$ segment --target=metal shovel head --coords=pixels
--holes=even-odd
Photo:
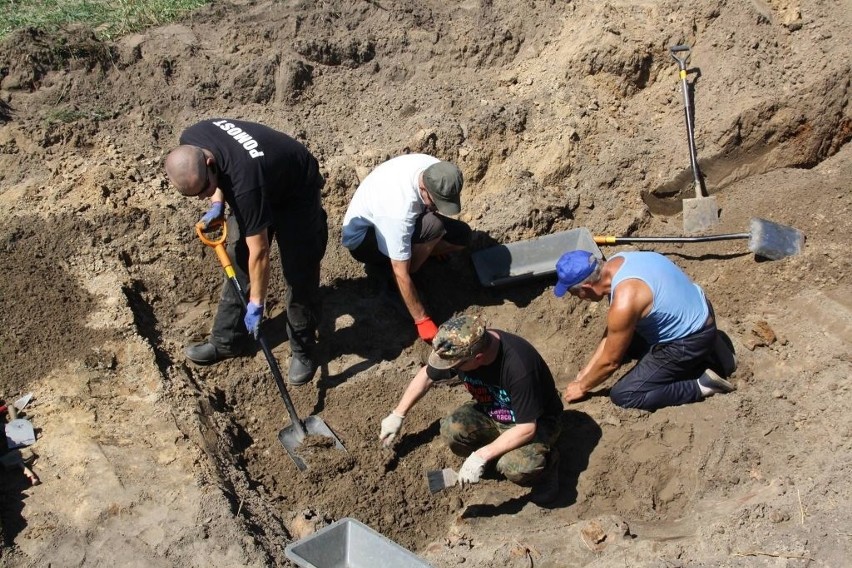
[[[18,412],[25,410],[23,409],[28,405],[31,400],[33,396],[33,392],[31,392],[24,395],[15,401],[14,405]]]
[[[330,438],[334,443],[335,448],[341,450],[346,451],[342,443],[323,420],[316,416],[307,416],[302,423],[303,429],[299,429],[297,425],[291,424],[282,429],[278,435],[278,439],[290,456],[299,470],[304,471],[308,466],[302,458],[298,450],[306,436],[320,436]]]
[[[15,418],[5,425],[5,432],[7,447],[10,449],[27,446],[35,443],[36,439],[33,426],[28,420],[20,418]]]
[[[715,197],[710,196],[708,197],[696,197],[683,200],[683,223],[684,231],[691,234],[703,232],[712,228],[719,223],[719,209],[717,205]]]
[[[760,218],[752,218],[750,222],[750,233],[748,247],[755,255],[773,260],[777,260],[800,253],[804,242],[804,234],[797,229]]]

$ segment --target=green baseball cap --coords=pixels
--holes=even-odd
[[[440,213],[447,215],[456,215],[461,211],[460,196],[463,185],[463,175],[457,166],[449,162],[441,161],[426,168],[423,173],[423,181],[426,188]]]

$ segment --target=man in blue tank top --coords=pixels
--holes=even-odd
[[[617,406],[650,410],[699,401],[712,394],[731,392],[735,387],[723,377],[729,377],[737,367],[734,355],[717,330],[714,312],[702,289],[665,256],[652,252],[628,252],[617,254],[604,263],[589,252],[577,250],[564,253],[557,263],[558,282],[553,293],[559,298],[569,293],[581,299],[596,302],[609,295],[610,304],[605,333],[590,360],[565,390],[564,399],[568,402],[578,401],[618,369],[626,356],[639,359],[638,363],[613,386],[610,392],[611,399]]]

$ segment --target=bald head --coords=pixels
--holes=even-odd
[[[200,147],[189,145],[181,145],[170,152],[165,161],[165,169],[170,181],[183,196],[192,196],[196,195],[205,189],[207,178],[207,158]]]

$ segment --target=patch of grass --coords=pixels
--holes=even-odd
[[[45,124],[68,123],[72,123],[84,118],[90,118],[96,120],[102,120],[109,117],[110,113],[104,109],[99,108],[95,108],[87,111],[78,109],[62,108],[57,108],[49,111],[44,118]]]
[[[21,28],[33,28],[49,32],[71,24],[85,24],[96,30],[97,35],[102,39],[109,39],[149,27],[164,24],[175,20],[186,13],[208,4],[211,0],[5,0],[0,0],[0,39]]]
[[[47,124],[62,123],[71,123],[83,117],[85,113],[76,110],[68,109],[51,109],[45,117],[45,121]]]

